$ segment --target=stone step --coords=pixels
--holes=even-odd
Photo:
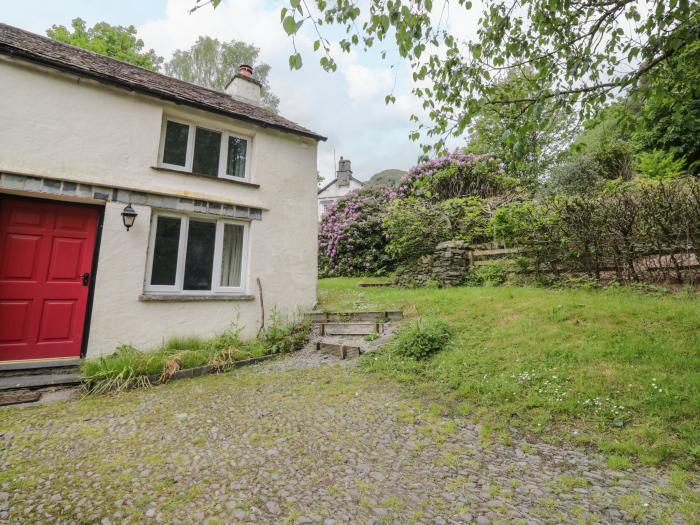
[[[403,313],[400,311],[368,311],[366,312],[310,312],[306,314],[306,318],[316,323],[335,322],[366,321],[382,322],[393,321],[399,321],[403,319]]]
[[[0,378],[4,377],[34,375],[60,374],[71,373],[79,373],[79,368],[82,362],[80,358],[73,358],[69,359],[54,359],[0,362]]]
[[[33,389],[61,385],[75,385],[81,383],[81,375],[78,373],[66,373],[62,374],[34,374],[4,377],[0,377],[0,391],[16,389]]]
[[[0,406],[12,405],[26,403],[32,403],[38,401],[42,396],[41,392],[33,390],[9,390],[9,391],[0,391]]]
[[[317,351],[343,359],[358,357],[361,353],[361,350],[359,346],[354,346],[342,344],[330,343],[320,341],[316,343],[316,347]]]
[[[318,324],[321,336],[328,335],[358,335],[381,334],[384,330],[384,323],[356,322],[322,322]]]
[[[384,287],[390,287],[394,286],[394,283],[389,281],[385,281],[387,282],[362,282],[358,283],[358,287],[363,288]]]

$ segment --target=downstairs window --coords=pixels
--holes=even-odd
[[[244,293],[247,248],[248,224],[229,220],[221,220],[165,214],[154,214],[152,225],[145,291],[193,295],[215,293]]]

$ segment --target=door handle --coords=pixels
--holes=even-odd
[[[83,286],[87,286],[89,285],[90,277],[90,273],[86,272],[82,274],[82,284]]]

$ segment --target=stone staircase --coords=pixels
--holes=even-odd
[[[46,393],[80,384],[81,380],[80,367],[81,359],[57,359],[36,361],[0,363],[0,406],[38,401]]]
[[[354,358],[366,352],[377,340],[382,339],[390,333],[392,328],[391,322],[399,321],[404,317],[401,311],[374,311],[372,312],[311,312],[305,315],[313,324],[316,337],[316,351],[342,359]]]

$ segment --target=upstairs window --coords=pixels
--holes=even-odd
[[[159,161],[159,166],[216,178],[224,178],[234,180],[249,180],[249,164],[247,160],[250,139],[224,131],[214,130],[188,123],[171,119],[165,119],[163,128]]]
[[[147,279],[145,289],[150,292],[197,295],[216,293],[244,293],[247,240],[247,224],[228,220],[220,220],[165,214],[154,215],[152,226]]]
[[[175,121],[167,121],[164,143],[163,163],[185,167],[186,165],[189,126]]]

